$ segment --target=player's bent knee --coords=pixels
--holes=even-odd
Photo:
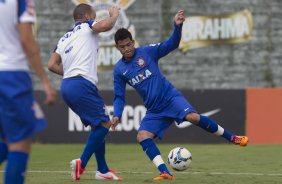
[[[137,141],[140,142],[141,142],[149,138],[153,138],[154,136],[155,135],[147,131],[139,131],[137,135]]]
[[[197,124],[198,123],[200,119],[200,115],[196,113],[192,112],[193,113],[188,113],[190,114],[186,115],[185,120],[190,122],[194,124]]]
[[[138,142],[142,142],[144,139],[142,135],[138,133],[136,138]]]
[[[110,121],[106,122],[102,122],[101,125],[104,127],[109,129],[111,126],[112,125]]]
[[[29,138],[30,139],[26,139],[15,143],[10,143],[8,144],[9,150],[10,151],[18,151],[22,152],[29,153],[31,149],[32,140]]]

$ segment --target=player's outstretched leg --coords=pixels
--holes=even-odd
[[[84,173],[80,171],[82,170],[84,171],[88,162],[92,155],[102,144],[109,130],[108,128],[102,126],[98,126],[91,130],[91,131],[89,136],[85,147],[80,159],[75,159],[75,168],[72,160],[71,163],[71,172],[74,180],[79,180],[82,173]],[[80,161],[80,166],[79,164]]]
[[[196,125],[202,128],[207,131],[219,136],[221,136],[228,140],[229,141],[237,145],[244,146],[246,146],[248,142],[248,137],[244,136],[238,136],[233,134],[229,132],[225,129],[221,127],[218,123],[209,118],[205,116],[200,115],[200,119],[198,123]]]
[[[149,138],[140,142],[141,146],[142,146],[143,150],[154,164],[158,169],[161,173],[160,175],[154,178],[154,180],[172,180],[176,178],[169,172],[169,171],[164,162],[162,158],[159,150],[156,145],[151,138]]]

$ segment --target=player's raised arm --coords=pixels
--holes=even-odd
[[[175,24],[178,26],[182,25],[185,20],[185,15],[184,10],[179,10],[176,14],[174,20]]]
[[[119,15],[119,8],[116,6],[112,6],[111,8],[110,6],[109,13],[109,17],[102,20],[93,25],[92,28],[95,32],[104,32],[109,30],[112,29],[112,28],[115,24]]]
[[[157,48],[158,59],[165,56],[172,51],[177,48],[178,48],[181,38],[182,32],[182,27],[184,20],[185,22],[185,17],[184,10],[179,10],[176,14],[174,18],[174,27],[173,31],[168,40],[164,41],[157,45],[158,49]]]

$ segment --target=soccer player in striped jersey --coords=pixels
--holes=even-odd
[[[105,104],[99,93],[97,86],[98,79],[97,74],[98,33],[110,30],[115,24],[119,15],[119,8],[115,6],[110,7],[109,12],[109,17],[97,22],[95,21],[96,13],[94,9],[88,4],[79,4],[74,10],[73,15],[75,22],[75,24],[73,28],[65,33],[58,42],[57,47],[49,60],[48,67],[52,72],[63,76],[63,80],[61,86],[61,91],[63,98],[66,103],[80,118],[84,126],[91,126],[91,131],[83,152],[79,159],[75,159],[70,162],[72,171],[71,174],[74,180],[79,180],[81,175],[85,170],[87,164],[92,155],[95,154],[98,168],[95,177],[98,180],[122,180],[122,178],[116,176],[114,172],[108,168],[105,158],[105,138],[112,124],[109,117]]]
[[[32,83],[29,73],[28,61],[39,78],[46,96],[46,103],[51,104],[55,102],[56,98],[56,92],[50,82],[41,62],[40,54],[38,45],[33,35],[32,26],[35,21],[35,15],[34,4],[32,0],[0,0],[0,162],[7,161],[6,169],[4,175],[4,184],[24,184],[26,169],[32,142],[31,138],[39,131],[43,130],[46,126],[46,122],[43,114],[39,106],[34,99],[32,89]]]
[[[188,121],[201,128],[207,131],[223,137],[231,142],[242,146],[246,146],[248,141],[248,137],[234,135],[218,125],[218,123],[207,117],[201,115],[195,110],[178,90],[164,77],[159,68],[158,64],[158,60],[177,48],[178,48],[181,38],[182,25],[185,19],[184,10],[179,10],[174,17],[174,29],[169,39],[161,43],[137,48],[134,48],[134,41],[130,32],[126,29],[122,28],[118,30],[115,35],[115,42],[117,48],[123,56],[117,63],[114,68],[114,115],[112,122],[114,128],[120,122],[125,102],[125,87],[127,83],[136,90],[142,98],[147,109],[146,115],[141,122],[137,135],[137,139],[146,154],[159,170],[161,174],[153,179],[156,180],[172,180],[174,178],[166,166],[162,158],[159,150],[153,140],[154,137],[162,138],[165,131],[175,121],[179,124],[184,121]]]

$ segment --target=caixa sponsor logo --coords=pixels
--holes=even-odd
[[[146,108],[142,105],[132,106],[127,105],[124,109],[122,118],[120,124],[118,124],[115,131],[123,131],[127,132],[135,130],[138,130],[140,123],[146,112]],[[90,126],[86,127],[84,127],[79,117],[70,109],[68,111],[68,131],[73,132],[89,131],[91,130]],[[112,118],[113,110],[113,106],[107,106],[107,109],[110,116],[110,118]]]

